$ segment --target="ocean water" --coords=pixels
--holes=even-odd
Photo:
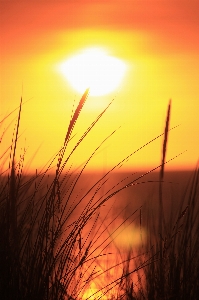
[[[76,221],[82,214],[88,215],[92,212],[87,222],[91,228],[96,216],[98,216],[98,222],[105,222],[107,227],[110,222],[110,227],[116,226],[126,220],[136,226],[146,228],[151,219],[154,223],[158,220],[159,206],[159,198],[160,180],[158,171],[143,176],[142,171],[132,174],[128,172],[118,172],[107,174],[97,173],[92,173],[74,174],[65,174],[60,180],[60,190],[63,200],[60,210],[64,208],[68,217],[68,223]],[[190,187],[190,182],[194,172],[188,171],[172,171],[165,173],[163,180],[161,184],[162,190],[162,195],[163,209],[166,220],[170,223],[173,219],[173,223],[177,217],[180,207],[186,207],[186,203]],[[23,178],[22,185],[23,186],[21,194],[22,202],[25,203],[31,196],[36,186],[38,188],[37,197],[41,199],[47,192],[53,180],[53,174],[44,178],[41,183],[41,176],[33,181],[28,176]]]
[[[159,193],[160,185],[158,172],[154,172],[143,176],[142,171],[132,174],[128,172],[111,173],[106,175],[101,173],[97,173],[69,174],[64,175],[60,180],[60,191],[64,199],[59,208],[61,214],[66,204],[65,211],[66,222],[63,235],[63,240],[70,234],[71,230],[77,226],[76,233],[79,229],[73,251],[74,261],[78,266],[78,258],[80,262],[89,248],[87,259],[83,266],[76,271],[76,277],[71,282],[68,292],[75,296],[77,290],[82,292],[78,295],[80,299],[109,299],[118,292],[114,286],[117,285],[124,272],[133,272],[129,278],[129,286],[133,283],[135,291],[139,290],[141,283],[144,284],[144,275],[143,270],[136,271],[138,266],[145,260],[149,258],[146,254],[145,247],[149,236],[155,237],[158,233],[153,227],[157,228],[159,213]],[[189,192],[191,188],[189,184],[194,172],[188,171],[173,171],[171,172],[166,172],[162,184],[162,198],[164,215],[166,222],[169,226],[174,226],[179,214],[179,209],[183,210],[187,204]],[[48,190],[53,180],[53,175],[45,177],[42,182],[40,176],[31,182],[31,177],[26,176],[21,183],[23,188],[20,194],[24,203],[29,199],[36,187],[38,196],[42,202],[43,197]],[[105,297],[102,296],[105,288],[105,291],[111,290]]]

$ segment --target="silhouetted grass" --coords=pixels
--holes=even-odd
[[[182,199],[173,198],[173,201],[178,201],[178,210],[176,214],[171,210],[165,214],[163,209],[159,217],[159,222],[162,222],[162,226],[155,224],[155,218],[148,223],[148,228],[149,232],[147,245],[148,255],[153,258],[148,266],[144,270],[144,286],[140,287],[139,295],[141,299],[197,299],[199,290],[199,280],[198,276],[199,272],[199,236],[198,238],[199,222],[198,216],[199,210],[199,169],[197,168],[193,176],[191,183],[185,191],[184,196]],[[152,212],[149,208],[149,213],[152,214]]]
[[[62,147],[43,173],[37,173],[29,177],[23,174],[24,152],[17,161],[16,153],[22,106],[22,98],[20,103],[18,118],[11,145],[1,157],[2,165],[9,164],[6,172],[1,174],[0,195],[0,298],[9,300],[20,299],[34,300],[88,299],[152,299],[195,299],[199,292],[198,271],[198,250],[199,246],[198,233],[198,186],[199,172],[197,168],[186,197],[180,201],[178,215],[168,220],[165,215],[162,201],[163,193],[162,188],[166,158],[171,103],[169,103],[166,121],[165,132],[138,149],[125,158],[84,191],[79,190],[78,185],[89,162],[101,146],[113,135],[115,131],[105,138],[87,159],[78,172],[73,171],[70,162],[73,154],[106,111],[111,103],[103,110],[82,135],[70,153],[66,155],[68,144],[72,142],[72,133],[90,91],[86,90],[71,118]],[[120,250],[114,242],[115,238],[114,233],[110,233],[110,228],[113,222],[122,215],[122,211],[107,223],[109,211],[102,218],[101,210],[112,198],[125,189],[144,183],[144,177],[160,167],[159,194],[159,220],[158,225],[148,222],[148,243],[141,246],[140,251],[131,249],[126,254],[126,258],[122,257]],[[113,186],[107,185],[109,178],[114,171],[118,169],[135,153],[163,135],[164,139],[161,164],[153,169],[134,179],[129,177],[113,184]],[[138,207],[124,222],[130,220],[134,222],[138,220],[141,234],[142,228],[142,208]],[[99,267],[101,258],[107,259],[106,269]],[[89,293],[94,282],[97,289]],[[134,281],[132,274],[137,274],[138,282]],[[119,230],[123,223],[117,225],[115,231]],[[53,176],[51,167],[56,164]],[[111,253],[113,246],[117,254]],[[111,266],[108,265],[111,258]]]
[[[184,188],[184,194],[182,199],[174,198],[171,200],[177,203],[177,213],[172,212],[173,206],[170,207],[170,211],[165,213],[163,205],[163,200],[164,170],[169,128],[171,101],[168,107],[162,153],[162,164],[160,170],[159,193],[159,203],[158,214],[148,220],[148,240],[145,251],[151,259],[150,264],[144,268],[144,286],[140,286],[136,299],[197,299],[199,294],[199,218],[199,171],[198,164],[189,183]],[[149,215],[154,215],[149,206]],[[140,258],[139,263],[143,262],[143,257]]]

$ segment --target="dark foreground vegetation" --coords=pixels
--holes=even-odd
[[[199,289],[199,172],[197,167],[190,181],[185,188],[183,199],[172,199],[178,203],[177,211],[165,214],[163,204],[163,196],[164,167],[166,163],[166,152],[169,129],[170,107],[169,103],[166,121],[165,132],[158,137],[163,136],[162,160],[161,165],[135,179],[127,179],[128,183],[117,182],[112,186],[105,189],[106,184],[114,171],[120,168],[123,163],[140,148],[120,162],[100,178],[85,191],[78,190],[78,184],[82,179],[82,175],[92,157],[102,145],[114,132],[104,140],[77,172],[72,172],[71,163],[74,152],[106,111],[108,107],[103,111],[83,134],[71,152],[66,155],[68,143],[72,143],[72,133],[88,95],[88,89],[82,97],[69,123],[63,146],[44,172],[33,175],[29,177],[23,175],[24,152],[18,159],[16,154],[22,106],[22,100],[20,104],[17,124],[9,151],[1,155],[0,202],[0,299],[7,300],[112,299],[198,299]],[[108,251],[111,241],[114,248],[114,237],[105,238],[109,228],[103,225],[103,220],[100,216],[102,208],[112,199],[125,189],[133,188],[152,172],[159,169],[159,192],[158,215],[152,219],[153,212],[148,207],[148,215],[141,217],[142,208],[138,207],[131,215],[140,225],[140,234],[145,223],[148,232],[147,239],[135,252],[132,247],[120,261],[116,258],[120,256],[120,250],[115,247],[116,261],[106,268],[99,269],[99,260],[105,258],[108,262],[111,255]],[[53,178],[48,176],[53,165],[55,165]],[[109,220],[110,227],[114,220]],[[109,276],[112,270],[114,277]],[[91,289],[94,283],[96,288]]]

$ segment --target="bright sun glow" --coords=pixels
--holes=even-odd
[[[82,51],[78,54],[73,56],[59,66],[59,69],[64,75],[74,89],[81,93],[85,92],[85,89],[90,88],[90,94],[94,96],[99,96],[107,94],[113,91],[118,88],[122,80],[126,70],[126,66],[124,62],[117,58],[110,56],[103,50],[99,48],[90,48]]]

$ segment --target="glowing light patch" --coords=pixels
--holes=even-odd
[[[118,247],[126,248],[133,247],[137,247],[141,245],[142,243],[144,244],[146,240],[146,232],[143,227],[140,231],[140,228],[132,225],[126,226],[124,226],[124,225],[120,227],[118,231],[114,232],[113,236],[112,234],[112,240],[113,238]]]
[[[64,62],[60,65],[59,69],[69,82],[74,89],[81,93],[85,92],[85,89],[90,88],[90,94],[94,96],[99,96],[107,94],[115,90],[120,84],[124,76],[126,70],[126,66],[124,62],[117,58],[108,55],[103,49],[99,48],[88,48],[78,54],[73,56]]]

